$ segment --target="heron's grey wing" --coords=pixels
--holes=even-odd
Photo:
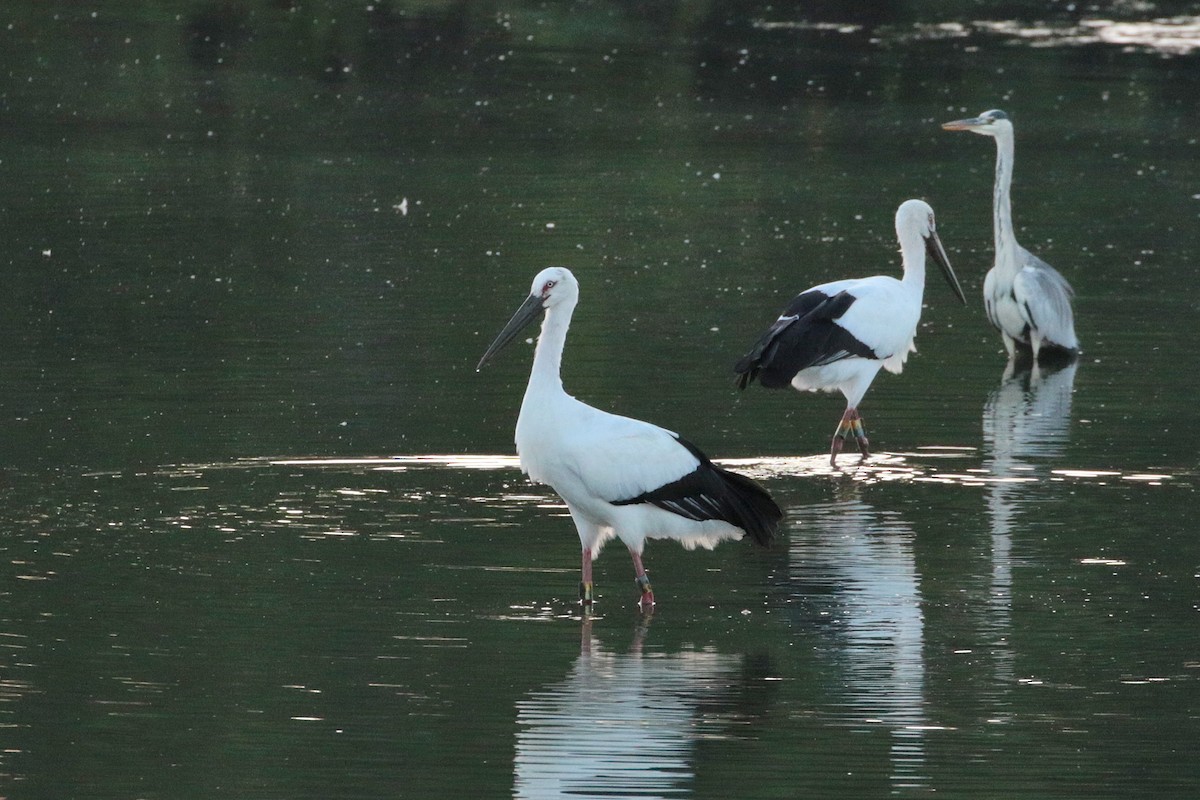
[[[1013,290],[1014,296],[1031,325],[1038,330],[1047,342],[1069,349],[1078,349],[1078,343],[1075,335],[1072,306],[1073,290],[1064,276],[1044,261],[1024,250],[1021,254],[1023,265],[1014,280]]]

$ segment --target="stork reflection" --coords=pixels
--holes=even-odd
[[[923,652],[925,636],[919,577],[913,550],[915,533],[898,513],[876,509],[856,498],[842,502],[801,507],[789,512],[796,524],[790,526],[789,576],[793,585],[806,588],[821,617],[835,624],[835,655],[844,661],[844,704],[852,708],[854,720],[887,725],[891,732],[890,757],[893,789],[926,787],[925,761],[926,707],[926,666]]]
[[[678,796],[693,778],[697,742],[723,723],[721,716],[704,712],[733,698],[743,662],[740,656],[722,654],[708,648],[669,653],[645,653],[643,645],[648,625],[638,627],[628,654],[604,650],[585,619],[580,655],[564,679],[549,685],[517,703],[517,722],[514,795],[518,798],[604,798],[635,796],[641,798]]]

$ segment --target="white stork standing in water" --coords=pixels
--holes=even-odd
[[[985,309],[989,320],[1001,333],[1010,361],[1016,358],[1018,348],[1031,351],[1035,363],[1042,353],[1072,358],[1078,353],[1079,347],[1074,328],[1072,305],[1073,290],[1067,280],[1054,268],[1019,245],[1014,234],[1010,194],[1014,157],[1014,128],[1004,111],[990,110],[975,118],[947,122],[942,125],[944,130],[969,132],[994,137],[997,147],[994,193],[994,226],[995,260],[985,279],[984,288]]]
[[[744,389],[757,378],[765,388],[781,388],[791,385],[798,390],[842,391],[848,405],[834,434],[831,447],[831,465],[836,466],[836,458],[846,440],[853,434],[864,459],[868,456],[868,442],[858,406],[880,368],[900,374],[909,352],[915,350],[914,340],[921,312],[927,254],[938,264],[955,294],[965,303],[964,295],[938,237],[932,207],[915,198],[898,206],[895,222],[903,263],[903,279],[882,276],[836,281],[813,287],[795,297],[778,319],[735,366],[739,387]]]
[[[719,541],[747,536],[760,545],[770,544],[783,513],[764,489],[748,478],[716,466],[694,446],[676,434],[652,424],[598,410],[565,393],[559,370],[568,328],[579,296],[577,280],[567,268],[549,267],[535,276],[530,294],[480,359],[478,370],[530,323],[545,315],[514,437],[522,469],[533,480],[550,486],[563,498],[575,523],[582,547],[581,601],[586,608],[593,603],[592,561],[606,541],[615,536],[623,541],[631,554],[643,610],[652,610],[655,598],[641,558],[646,538],[673,538],[688,548],[713,548]]]

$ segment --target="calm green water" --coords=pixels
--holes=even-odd
[[[0,206],[6,262],[0,384],[0,796],[11,798],[850,797],[1192,798],[1200,784],[1194,744],[1200,737],[1200,545],[1194,521],[1199,378],[1188,353],[1200,260],[1200,9],[1186,2],[1072,11],[1034,4],[921,4],[857,18],[838,7],[681,2],[650,13],[633,4],[18,3],[0,10]],[[473,366],[543,265],[569,265],[583,288],[563,367],[567,389],[593,404],[672,427],[769,487],[788,515],[779,545],[689,553],[663,542],[646,551],[660,607],[641,617],[626,555],[613,547],[597,561],[598,615],[583,621],[576,606],[578,539],[555,496],[520,476],[510,442],[531,352],[518,344],[480,375]],[[734,390],[730,365],[795,292],[824,280],[896,270],[893,210],[914,195],[930,202],[971,304],[931,279],[916,353],[902,376],[880,375],[862,407],[877,455],[866,465],[833,474],[824,454],[843,405],[839,397]],[[1015,211],[1020,238],[1074,283],[1084,358],[1066,371],[1010,376],[977,298],[990,257],[991,141],[941,131],[937,123],[1000,106],[1017,124]]]

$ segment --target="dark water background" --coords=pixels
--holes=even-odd
[[[1194,518],[1199,377],[1190,350],[1200,258],[1200,9],[1194,3],[902,3],[867,12],[837,3],[634,3],[246,2],[13,2],[0,9],[0,214],[6,280],[0,330],[0,796],[41,798],[602,796],[785,797],[1196,797],[1200,732],[1200,548]],[[788,513],[785,536],[770,552],[732,545],[702,554],[659,543],[646,553],[661,606],[649,620],[638,615],[628,562],[617,547],[598,560],[599,615],[577,617],[577,537],[553,495],[519,476],[510,441],[531,352],[518,344],[480,375],[473,367],[540,267],[567,264],[583,286],[563,368],[568,390],[594,405],[664,424],[765,482]],[[831,475],[822,456],[843,405],[840,397],[734,390],[729,366],[796,291],[828,279],[898,270],[891,216],[905,198],[926,198],[971,301],[965,308],[931,275],[918,347],[902,376],[881,375],[862,406],[878,456],[865,467]],[[1010,376],[977,297],[991,257],[992,142],[937,126],[995,106],[1009,111],[1018,130],[1014,210],[1021,241],[1074,283],[1083,359],[1068,371]]]

